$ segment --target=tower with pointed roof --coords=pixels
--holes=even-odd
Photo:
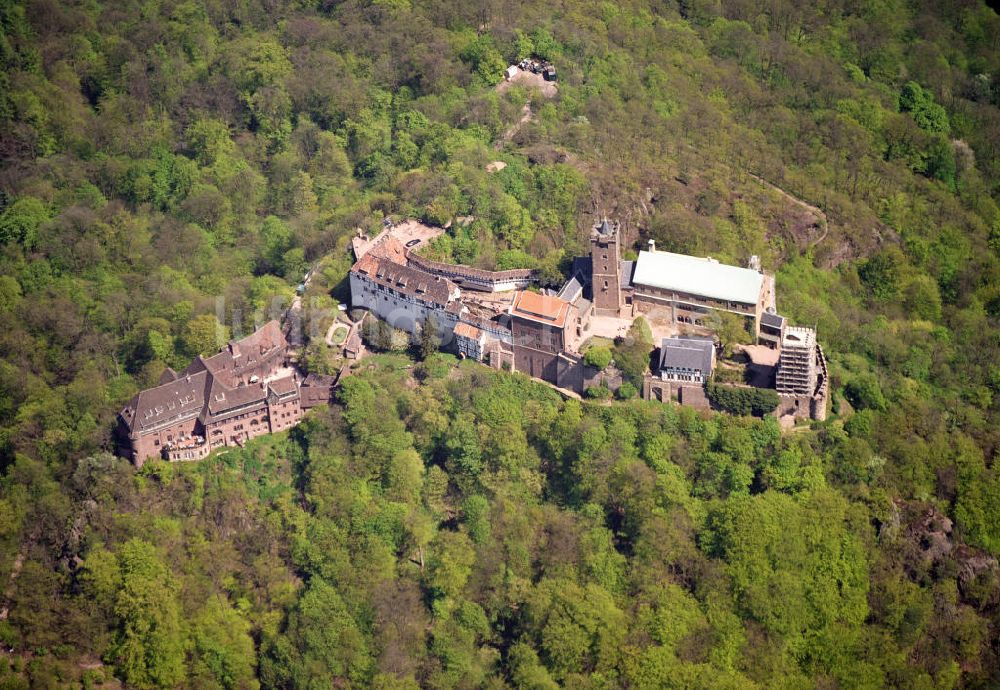
[[[593,302],[597,313],[604,315],[619,315],[623,305],[620,270],[620,224],[604,218],[594,226],[591,236],[591,253]]]

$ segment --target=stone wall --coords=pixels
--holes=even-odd
[[[700,410],[710,410],[711,406],[706,394],[704,386],[694,384],[677,382],[668,382],[648,374],[645,376],[642,394],[643,399],[665,402],[670,401]]]
[[[579,393],[583,392],[585,386],[584,379],[585,365],[583,364],[582,357],[568,353],[562,353],[559,357],[557,364],[557,376],[556,385],[563,388]]]
[[[419,329],[428,316],[433,315],[437,321],[442,339],[449,344],[453,338],[453,330],[458,321],[458,314],[447,311],[442,306],[428,306],[401,297],[390,292],[377,290],[373,283],[353,272],[349,275],[352,308],[360,307],[368,309],[376,316],[386,322],[391,326],[414,334],[418,333]]]
[[[559,364],[560,354],[548,352],[515,344],[513,363],[516,371],[554,383],[558,381]]]
[[[147,458],[161,458],[163,448],[177,439],[195,435],[199,417],[195,416],[173,425],[140,435],[132,441],[132,459],[137,467],[141,467]]]
[[[583,365],[583,389],[603,385],[614,393],[620,388],[624,380],[621,371],[614,367],[609,367],[603,370],[598,369],[594,367]]]
[[[211,422],[205,427],[206,435],[213,448],[236,443],[243,440],[261,435],[270,431],[270,426],[266,406],[263,399],[258,406],[224,419]]]
[[[301,418],[302,412],[298,396],[291,399],[274,403],[268,405],[268,416],[272,433],[284,430],[297,424]]]
[[[710,410],[711,406],[703,386],[685,384],[677,386],[678,401],[680,404],[702,410]]]

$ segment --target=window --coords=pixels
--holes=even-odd
[[[604,283],[604,289],[608,289],[609,284],[608,281],[605,280]]]

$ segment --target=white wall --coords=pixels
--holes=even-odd
[[[351,298],[352,306],[366,308],[393,327],[415,334],[428,316],[433,314],[438,324],[443,345],[451,342],[454,337],[453,330],[458,321],[458,315],[439,308],[432,308],[388,290],[379,290],[377,285],[355,273],[350,273]]]

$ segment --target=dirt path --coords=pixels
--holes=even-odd
[[[826,238],[828,234],[830,224],[826,213],[821,209],[799,198],[782,188],[753,173],[747,173],[749,177],[753,179],[764,186],[776,191],[786,199],[807,210],[823,220],[823,229],[820,236],[809,244],[810,248],[816,246]]]

